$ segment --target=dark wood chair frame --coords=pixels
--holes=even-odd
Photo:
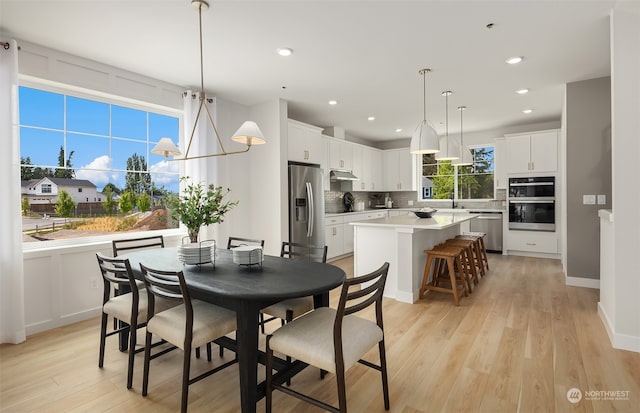
[[[127,389],[132,389],[135,354],[144,350],[143,348],[136,350],[136,336],[135,331],[131,331],[131,326],[134,326],[134,330],[146,326],[146,320],[138,320],[139,291],[136,285],[134,276],[128,259],[111,258],[98,253],[96,254],[103,280],[103,305],[107,303],[111,297],[112,285],[114,290],[120,290],[127,289],[131,291],[132,299],[131,318],[119,326],[115,326],[111,332],[107,332],[108,315],[102,311],[100,337],[99,360],[99,367],[102,368],[104,363],[104,358],[106,338],[113,335],[126,332],[129,338],[128,351]]]
[[[285,258],[299,259],[304,258],[319,262],[326,263],[326,259],[328,250],[328,246],[321,246],[306,244],[286,242],[282,242],[281,248],[280,257]],[[278,319],[277,317],[272,317],[265,320],[263,313],[260,313],[260,318],[259,322],[262,334],[265,334],[264,324],[271,321]],[[289,310],[286,313],[286,317],[283,321],[281,318],[281,325],[282,325],[293,320],[293,312]]]
[[[339,406],[338,408],[282,385],[287,379],[281,378],[275,381],[273,376],[274,356],[269,344],[272,335],[267,336],[266,347],[266,412],[271,413],[272,407],[272,396],[273,390],[279,390],[289,395],[331,412],[340,413],[347,413],[345,369],[343,356],[342,323],[345,316],[356,313],[365,309],[375,304],[376,322],[383,332],[383,339],[378,343],[380,364],[377,365],[365,360],[357,360],[362,364],[381,372],[385,411],[390,408],[386,359],[382,310],[382,299],[388,271],[389,263],[385,262],[379,269],[366,275],[345,280],[343,284],[333,328],[334,346]],[[349,291],[353,286],[359,286],[367,282],[373,282],[372,284],[359,290]],[[355,299],[356,303],[350,303]]]
[[[138,238],[128,239],[112,240],[112,244],[113,254],[116,258],[120,252],[132,250],[145,248],[156,247],[164,248],[164,239],[162,235],[155,236],[143,237]]]
[[[154,236],[113,240],[112,241],[112,245],[113,257],[117,257],[122,252],[126,252],[132,250],[156,247],[164,248],[164,239],[162,235],[158,235]],[[114,319],[114,329],[124,329],[124,324],[120,320]],[[122,338],[120,345],[120,350],[124,352],[127,348],[126,339]],[[122,291],[118,288],[114,289],[115,296],[130,291],[125,287]]]
[[[148,294],[148,305],[149,305],[147,322],[154,316],[155,298],[160,297],[170,300],[181,301],[184,305],[186,313],[185,333],[181,404],[181,412],[187,412],[188,396],[188,386],[230,366],[238,362],[237,356],[232,360],[207,371],[194,378],[190,378],[191,345],[193,337],[193,310],[192,303],[182,271],[175,272],[171,271],[164,271],[152,269],[141,264],[141,268]],[[150,361],[167,353],[176,347],[162,350],[152,355],[151,348],[152,333],[146,332],[142,395],[148,395],[148,385]]]

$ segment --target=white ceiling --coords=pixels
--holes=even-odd
[[[417,70],[427,67],[433,70],[427,77],[427,117],[441,134],[445,129],[445,100],[439,93],[451,89],[454,93],[449,99],[449,133],[459,132],[460,117],[455,108],[465,104],[464,132],[471,132],[560,119],[564,84],[609,75],[609,12],[616,2],[612,0],[588,1],[356,1],[210,1],[211,8],[203,14],[205,89],[224,99],[250,105],[280,97],[289,101],[289,117],[323,127],[342,126],[350,136],[375,141],[410,137],[423,115],[422,79]],[[15,37],[189,88],[199,89],[198,15],[188,0],[0,1],[0,29]],[[275,54],[278,47],[294,48],[293,56],[285,59]],[[520,55],[526,59],[519,65],[506,65],[505,58]],[[514,91],[529,87],[530,93],[521,97]],[[521,112],[527,107],[535,110],[528,116]],[[328,106],[329,99],[339,100],[337,106]]]

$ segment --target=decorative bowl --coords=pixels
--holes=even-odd
[[[429,211],[424,211],[416,210],[418,211],[413,211],[415,215],[419,218],[431,218],[433,213],[434,213],[438,210],[435,209],[433,209]]]

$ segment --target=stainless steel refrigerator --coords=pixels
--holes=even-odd
[[[319,166],[290,163],[288,168],[289,194],[289,242],[325,246],[324,213],[324,198],[323,173]]]

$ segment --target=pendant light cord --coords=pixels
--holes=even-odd
[[[426,72],[423,71],[422,76],[423,74],[423,104],[424,114],[423,121],[427,122],[426,121]]]
[[[204,77],[203,73],[204,69],[203,62],[203,52],[202,29],[202,4],[200,4],[198,8],[199,20],[199,30],[200,52],[200,61],[201,83],[201,91],[204,92]]]
[[[464,150],[463,135],[463,114],[464,108],[463,110],[461,106],[460,111],[461,116],[460,125],[460,137],[461,147],[461,151]]]

